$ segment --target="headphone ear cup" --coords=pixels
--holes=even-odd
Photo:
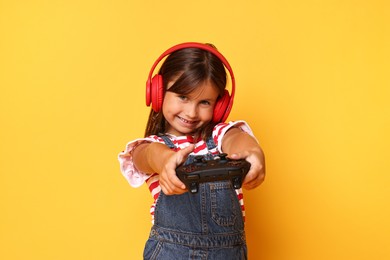
[[[160,111],[162,107],[163,97],[163,80],[161,75],[157,74],[152,78],[151,89],[151,96],[152,108],[155,112],[159,112]]]
[[[151,80],[148,79],[147,83],[146,84],[146,106],[150,106],[151,102],[151,89],[152,83],[151,85]]]
[[[228,113],[227,112],[228,107],[230,102],[230,98],[231,98],[228,91],[226,90],[225,89],[224,95],[220,98],[218,99],[216,104],[214,108],[213,121],[213,122],[217,123],[225,121],[227,118]]]

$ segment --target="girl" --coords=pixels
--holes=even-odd
[[[219,153],[227,153],[230,159],[244,159],[251,163],[251,167],[244,180],[243,187],[251,190],[263,182],[265,176],[264,155],[246,122],[240,121],[225,123],[233,103],[235,87],[234,75],[227,60],[211,44],[185,43],[170,48],[160,56],[151,69],[147,83],[146,105],[152,105],[144,137],[128,143],[125,150],[118,155],[122,173],[133,187],[138,187],[146,181],[154,201],[151,211],[153,225],[144,250],[144,259],[170,260],[175,259],[194,259],[231,260],[247,259],[247,252],[244,228],[244,207],[242,189],[234,190],[229,181],[219,181],[200,184],[198,193],[190,194],[185,186],[176,175],[175,169],[183,163],[190,163],[195,155],[203,155],[210,160]],[[229,71],[232,85],[231,96],[226,89],[227,76],[225,68]],[[158,73],[152,78],[154,70],[159,62],[167,56]]]

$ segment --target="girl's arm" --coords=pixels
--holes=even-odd
[[[228,157],[232,159],[244,159],[251,163],[251,167],[244,180],[243,185],[244,189],[252,189],[260,185],[264,181],[265,175],[265,161],[264,154],[261,148],[255,138],[239,129],[234,127],[227,132],[223,138],[222,143],[222,151],[228,154]]]
[[[162,190],[166,195],[181,194],[186,191],[186,186],[178,178],[175,171],[176,167],[186,160],[187,156],[194,150],[194,146],[192,145],[176,152],[170,149],[164,144],[154,142],[152,143],[144,143],[137,146],[133,152],[133,161],[135,166],[138,170],[147,174],[158,173],[160,176],[159,182]]]

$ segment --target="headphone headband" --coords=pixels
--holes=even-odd
[[[146,105],[149,106],[151,102],[151,97],[153,73],[155,69],[159,63],[163,58],[176,51],[187,48],[196,48],[208,51],[220,59],[224,66],[228,71],[230,75],[231,81],[231,88],[232,88],[228,103],[224,108],[226,109],[222,118],[222,121],[226,119],[232,107],[234,98],[235,90],[235,79],[234,74],[230,65],[226,58],[217,50],[209,45],[195,42],[187,42],[185,43],[178,44],[170,48],[160,55],[153,65],[149,73],[148,78],[146,84]]]

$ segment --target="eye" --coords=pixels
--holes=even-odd
[[[210,101],[206,100],[202,100],[200,103],[200,104],[209,106],[210,105]]]
[[[178,95],[178,98],[182,100],[183,101],[187,101],[188,99],[188,97],[184,95]]]

